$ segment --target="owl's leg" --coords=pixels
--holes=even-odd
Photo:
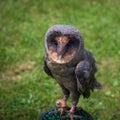
[[[75,91],[71,92],[72,103],[70,111],[70,113],[74,113],[76,109],[77,104],[79,99],[80,93],[76,91],[74,92]]]
[[[63,86],[61,86],[61,87],[63,94],[63,98],[61,98],[65,101],[67,101],[70,94],[70,92]]]
[[[61,114],[67,110],[68,106],[67,107],[67,102],[70,92],[62,85],[60,85],[63,93],[63,98],[58,100],[57,99],[56,106],[57,106],[59,111],[61,111]]]
[[[62,99],[58,99],[56,102],[57,110],[56,110],[50,113],[55,113],[59,112],[60,114],[61,115],[66,112],[68,111],[69,107],[67,105],[67,100],[69,96],[70,92],[62,85],[60,85],[63,93],[63,95]]]
[[[74,120],[74,118],[76,118],[80,119],[81,117],[79,115],[75,115],[76,109],[77,104],[79,99],[80,94],[76,91],[77,92],[72,92],[71,94],[72,100],[72,104],[70,109],[66,116],[61,117],[64,119],[69,118],[71,119],[69,120]]]

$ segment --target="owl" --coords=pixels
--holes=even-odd
[[[97,81],[95,77],[95,73],[97,72],[96,62],[94,57],[93,54],[84,48],[84,42],[81,34],[79,30],[76,28],[72,26],[67,25],[63,25],[59,24],[61,25],[55,25],[49,28],[46,33],[45,36],[45,46],[44,65],[44,71],[50,76],[57,81],[57,82],[61,88],[63,95],[62,100],[64,104],[65,105],[61,107],[66,107],[67,105],[66,103],[70,95],[72,101],[71,106],[69,113],[71,114],[75,113],[76,109],[80,96],[82,96],[85,98],[89,98],[91,91],[92,91],[96,88],[97,89],[101,89],[101,84]]]

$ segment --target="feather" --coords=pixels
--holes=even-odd
[[[53,78],[54,78],[50,70],[47,65],[46,58],[45,56],[44,59],[44,64],[43,68],[46,74],[52,77]]]

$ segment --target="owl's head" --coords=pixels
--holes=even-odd
[[[79,55],[81,55],[77,53],[80,52],[82,53],[84,48],[84,45],[81,34],[78,29],[77,29],[74,27],[67,25],[55,25],[51,27],[50,27],[46,33],[45,38],[45,47],[47,54],[52,61],[58,63],[60,63],[61,64],[70,62],[75,56]]]

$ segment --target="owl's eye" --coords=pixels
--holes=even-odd
[[[72,40],[71,39],[67,45],[67,47],[68,49],[72,47],[77,47],[78,43],[76,42],[78,41]]]
[[[51,42],[52,45],[56,45],[57,47],[57,43],[58,44],[56,40],[52,39]]]

